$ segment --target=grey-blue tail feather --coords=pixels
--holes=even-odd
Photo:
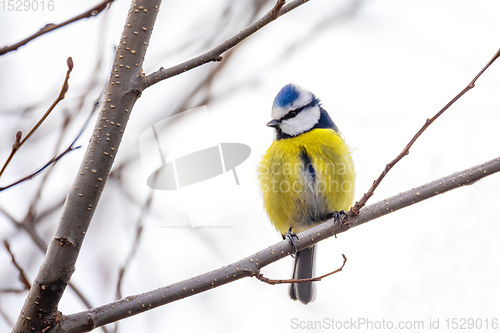
[[[296,253],[293,274],[292,278],[297,279],[312,278],[314,269],[313,265],[314,261],[315,244],[313,246],[302,250]],[[307,282],[303,283],[292,283],[290,286],[290,297],[294,300],[299,300],[302,304],[307,304],[313,300],[315,295],[315,288],[313,282]]]

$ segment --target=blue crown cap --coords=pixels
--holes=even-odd
[[[276,106],[283,108],[293,103],[298,97],[300,93],[299,89],[296,85],[292,84],[287,84],[281,89],[275,98],[274,102],[273,103],[273,107]]]

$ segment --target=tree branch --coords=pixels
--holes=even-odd
[[[187,61],[167,69],[161,68],[157,71],[144,77],[141,81],[141,91],[159,82],[210,62],[217,62],[222,61],[222,54],[234,47],[248,37],[276,19],[310,0],[295,0],[285,5],[285,0],[278,0],[274,7],[260,19],[235,35],[211,50]]]
[[[33,40],[47,33],[52,31],[84,18],[87,18],[96,16],[105,9],[107,5],[112,3],[114,0],[106,0],[93,7],[81,14],[67,20],[61,23],[57,24],[50,23],[41,28],[39,31],[28,37],[12,45],[0,48],[0,55],[2,55],[15,50]]]
[[[366,203],[373,194],[375,190],[390,170],[405,156],[409,154],[409,150],[414,143],[423,132],[441,115],[468,91],[475,87],[475,83],[480,76],[489,68],[491,64],[500,57],[500,48],[491,59],[481,70],[468,85],[436,114],[431,118],[426,120],[425,124],[421,128],[414,136],[399,155],[393,160],[387,164],[384,170],[376,180],[375,180],[370,188],[363,196],[351,209],[351,213],[355,215],[359,213],[359,211]]]
[[[284,240],[252,255],[231,264],[201,275],[147,292],[141,294],[129,296],[122,299],[93,309],[62,317],[55,327],[47,332],[62,332],[66,333],[77,332],[86,332],[96,328],[146,311],[223,285],[245,277],[257,276],[262,268],[287,256],[294,251],[288,240]],[[498,158],[436,180],[386,199],[362,209],[357,216],[348,213],[349,223],[340,225],[333,218],[300,234],[295,244],[299,251],[320,241],[387,214],[421,201],[465,185],[470,185],[487,176],[500,171],[500,156]]]

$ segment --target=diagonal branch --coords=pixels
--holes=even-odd
[[[97,16],[101,12],[106,8],[108,4],[112,4],[113,0],[105,0],[97,5],[82,13],[61,23],[57,24],[50,23],[41,28],[39,31],[24,39],[12,45],[0,48],[0,55],[2,55],[15,50],[33,40],[47,33],[72,23],[81,19]]]
[[[218,62],[223,60],[221,55],[234,47],[245,39],[276,19],[310,0],[295,0],[285,5],[285,0],[278,0],[272,9],[260,19],[235,35],[211,50],[187,61],[167,69],[161,68],[157,71],[144,77],[141,83],[141,91],[159,82],[210,62]]]
[[[245,277],[257,276],[262,268],[291,254],[294,250],[288,240],[284,240],[252,255],[231,264],[195,277],[137,295],[129,296],[117,301],[103,305],[93,309],[69,315],[64,316],[50,332],[70,333],[75,332],[86,332],[96,328],[149,310],[226,284]],[[294,244],[299,251],[320,241],[346,231],[349,229],[413,204],[465,185],[470,185],[483,178],[500,171],[500,156],[498,158],[436,180],[386,199],[362,209],[357,216],[348,212],[349,224],[339,224],[333,218],[300,234],[299,240]]]
[[[351,209],[351,213],[355,215],[359,213],[359,211],[366,203],[373,194],[375,190],[390,170],[397,163],[405,156],[409,154],[409,150],[414,143],[423,132],[440,116],[460,98],[471,89],[475,87],[475,83],[478,79],[500,56],[500,48],[492,58],[481,70],[468,85],[436,114],[431,118],[426,120],[425,124],[421,128],[414,136],[399,155],[393,160],[387,164],[384,170],[376,180],[375,180],[370,188],[363,196]]]

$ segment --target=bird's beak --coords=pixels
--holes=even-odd
[[[275,128],[279,126],[280,122],[278,120],[274,119],[272,120],[265,125],[269,127],[273,127]]]

